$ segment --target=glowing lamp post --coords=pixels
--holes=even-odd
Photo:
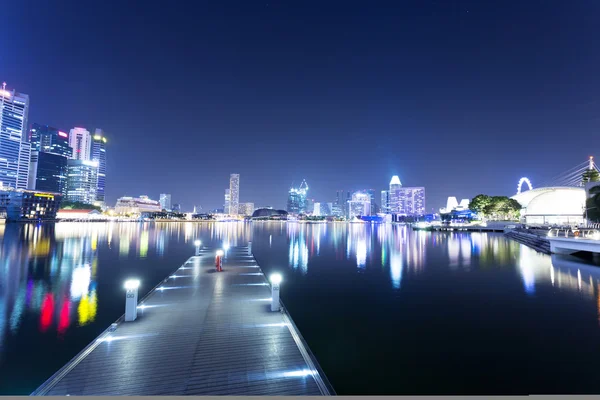
[[[133,321],[137,318],[138,289],[140,284],[140,280],[132,280],[134,279],[125,281],[126,296],[125,319],[126,322]]]
[[[277,273],[270,275],[270,279],[272,286],[272,294],[271,311],[279,311],[280,309],[280,303],[279,296],[280,288],[280,284],[282,280],[282,276],[278,273]]]
[[[200,255],[200,251],[201,241],[199,240],[195,240],[194,244],[196,248],[195,250],[195,254],[196,256]]]

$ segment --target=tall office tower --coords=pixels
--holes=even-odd
[[[395,175],[392,178],[389,185],[389,190],[388,205],[390,213],[401,213],[402,204],[401,203],[402,189],[402,185],[399,177]]]
[[[301,184],[298,188],[290,188],[288,194],[287,209],[288,213],[293,214],[301,214],[306,213],[307,209],[307,201],[308,185],[304,179]]]
[[[413,216],[419,216],[425,214],[425,187],[407,187],[402,189],[402,193],[401,213],[406,215]]]
[[[91,160],[98,164],[98,180],[96,194],[96,201],[104,203],[105,201],[106,166],[106,148],[107,140],[102,129],[96,129],[91,144]]]
[[[224,200],[223,213],[226,214],[230,214],[230,200],[231,198],[230,193],[230,189],[225,189]]]
[[[73,150],[71,158],[77,160],[91,161],[91,133],[84,128],[76,127],[71,129],[69,135],[69,145]]]
[[[238,215],[239,195],[239,184],[240,174],[230,174],[230,191],[229,214],[234,215]]]
[[[58,154],[42,152],[36,150],[32,150],[31,157],[28,188],[34,190],[51,192],[66,195],[66,187],[68,172],[67,164],[68,160],[66,157]]]
[[[381,212],[384,213],[388,213],[389,211],[389,191],[385,190],[382,190],[381,193]]]
[[[161,206],[161,210],[165,210],[170,211],[171,209],[171,194],[160,194],[160,198],[159,201]]]
[[[253,214],[255,207],[254,208],[254,203],[250,202],[245,202],[247,203],[239,203],[238,209],[239,215],[250,216]]]
[[[80,202],[88,204],[93,204],[96,199],[97,182],[98,164],[93,161],[70,159],[67,163],[67,171],[68,169],[66,196],[67,200],[74,202]]]
[[[348,218],[352,218],[362,216],[369,216],[371,208],[371,195],[368,193],[358,191],[353,194],[351,200],[348,201]]]
[[[45,125],[34,123],[29,131],[29,140],[31,144],[32,151],[36,150],[42,152],[56,154],[69,158],[72,158],[73,151],[69,144],[69,135],[65,132],[59,131],[58,129]]]
[[[6,83],[3,83],[0,92],[0,187],[10,187],[20,189],[27,189],[30,165],[31,147],[28,141],[26,132],[29,104],[29,99],[28,95],[13,91],[6,90]]]

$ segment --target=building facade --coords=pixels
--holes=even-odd
[[[153,200],[146,196],[143,195],[136,198],[132,197],[122,197],[118,199],[115,208],[115,212],[119,215],[139,215],[144,212],[161,212],[161,205],[159,201]]]
[[[60,206],[62,198],[61,194],[18,189],[0,189],[0,208],[5,209],[7,221],[17,221],[52,220],[56,219],[56,214]]]
[[[3,84],[0,90],[0,187],[22,189],[26,189],[28,185],[29,167],[31,152],[31,147],[27,140],[26,128],[27,124],[29,104],[29,96],[15,91],[6,90],[6,84]]]
[[[91,143],[91,160],[98,164],[98,173],[96,195],[96,201],[102,203],[106,202],[105,201],[106,173],[106,150],[107,140],[102,129],[96,129]]]
[[[384,213],[389,213],[389,191],[387,190],[382,190],[381,193],[381,212]]]
[[[32,151],[36,151],[61,155],[67,158],[71,158],[73,154],[73,151],[69,144],[69,135],[65,132],[59,131],[58,129],[45,125],[34,123],[29,131],[29,138],[31,145]]]
[[[230,212],[230,189],[225,189],[224,200],[223,212],[226,214],[229,214]]]
[[[69,159],[67,163],[67,175],[66,200],[74,202],[80,202],[88,204],[93,204],[96,200],[96,199],[98,164],[92,161]]]
[[[247,203],[239,203],[238,209],[239,215],[248,216],[252,216],[255,210],[254,203],[250,202],[245,202]]]
[[[160,194],[159,201],[161,206],[161,210],[165,210],[170,211],[171,209],[171,194]]]
[[[298,188],[290,188],[288,193],[287,210],[288,214],[303,214],[307,212],[307,201],[308,185],[304,179],[301,184]]]
[[[71,158],[76,160],[91,161],[91,134],[87,129],[79,127],[72,128],[69,133],[69,145],[72,149],[72,153]]]
[[[42,152],[33,149],[31,156],[29,179],[29,189],[34,190],[51,192],[55,193],[59,193],[64,196],[66,193],[68,170],[67,165],[68,161],[66,157],[58,154]]]
[[[371,215],[371,196],[369,193],[361,192],[356,192],[352,195],[351,200],[348,201],[348,218],[352,219],[353,217],[367,216]]]
[[[239,202],[239,184],[240,174],[230,174],[230,193],[229,210],[228,214],[233,215],[238,215],[239,209],[238,210]]]
[[[389,185],[388,198],[388,208],[390,213],[400,213],[401,207],[402,185],[400,180],[398,176],[393,176],[391,180]]]

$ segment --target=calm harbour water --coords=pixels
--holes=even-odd
[[[0,224],[0,394],[29,394],[122,314],[124,310],[123,281],[133,276],[142,279],[141,296],[193,254],[193,241],[199,237],[204,243],[242,245],[252,240],[254,254],[265,272],[281,272],[284,277],[281,292],[283,301],[338,394],[461,394],[600,393],[595,360],[600,354],[600,267],[573,257],[548,257],[506,238],[502,234],[414,232],[404,226],[335,223],[311,224],[276,222],[245,223],[67,223],[36,225]]]

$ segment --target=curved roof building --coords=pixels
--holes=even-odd
[[[584,218],[586,197],[585,189],[577,187],[542,187],[522,192],[512,197],[520,203],[522,207],[521,216],[527,224],[538,225],[570,225],[582,223]]]

